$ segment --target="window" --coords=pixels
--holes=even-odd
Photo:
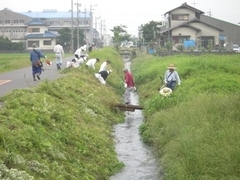
[[[36,43],[39,48],[39,41],[28,41],[28,47],[32,47],[33,43]]]
[[[28,28],[28,31],[29,33],[34,32],[40,32],[40,28]]]
[[[10,24],[10,20],[5,20],[5,24]]]
[[[185,14],[179,14],[181,15],[177,14],[173,14],[172,16],[172,20],[181,21],[188,21],[189,19],[189,15]]]
[[[15,24],[18,24],[18,20],[13,20],[14,25]]]
[[[52,45],[51,41],[52,42],[53,41],[49,40],[44,40],[43,43],[43,45]]]

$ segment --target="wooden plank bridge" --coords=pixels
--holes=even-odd
[[[113,106],[119,109],[119,110],[126,111],[135,111],[135,109],[142,110],[143,110],[143,107],[139,105],[124,104],[114,104]]]

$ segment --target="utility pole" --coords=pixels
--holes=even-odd
[[[194,0],[192,4],[193,4],[193,5],[195,9],[195,5],[199,3],[194,2],[196,1]]]
[[[102,23],[102,19],[101,17],[100,28],[100,36],[101,46],[102,48],[103,44],[102,31],[103,27]]]
[[[99,18],[100,20],[100,17],[95,17],[95,29],[98,33],[97,25],[98,21]],[[98,36],[95,37],[97,40],[98,38],[97,42],[99,39],[99,33]]]
[[[87,34],[86,21],[86,6],[85,8],[85,16],[84,20],[85,30],[85,39],[87,45]]]
[[[93,10],[92,6],[98,6],[96,5],[90,5],[90,19],[91,17],[90,22],[90,42],[92,45],[93,41]]]
[[[103,27],[103,44],[106,45],[106,27],[105,20],[102,22],[104,22]]]
[[[71,53],[73,53],[74,40],[73,35],[73,0],[71,0]]]
[[[207,12],[209,17],[212,17],[211,10],[210,8],[209,12]]]
[[[79,46],[79,14],[80,12],[79,7],[82,5],[78,3],[78,0],[77,3],[74,4],[77,6],[77,49]]]

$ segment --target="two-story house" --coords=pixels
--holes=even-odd
[[[0,36],[6,37],[13,42],[17,42],[22,41],[26,43],[27,50],[30,47],[34,40],[36,42],[39,35],[39,43],[34,42],[38,44],[41,49],[52,49],[52,46],[54,46],[54,41],[52,41],[50,46],[50,41],[46,42],[46,38],[53,36],[50,32],[57,33],[60,29],[68,27],[69,28],[75,28],[79,27],[85,34],[86,40],[89,44],[93,43],[97,45],[100,41],[99,32],[93,28],[93,23],[92,12],[87,11],[83,12],[73,12],[73,18],[71,11],[58,12],[57,10],[44,10],[41,12],[32,12],[32,11],[17,13],[9,9],[5,8],[6,9],[0,10]],[[36,22],[30,22],[37,19],[41,20],[41,25]],[[45,40],[42,40],[44,36]],[[33,30],[31,33],[31,29]]]
[[[35,43],[40,47],[44,50],[53,49],[57,42],[56,41],[57,34],[56,34],[52,32],[48,31],[48,27],[47,23],[45,23],[38,19],[34,19],[28,23],[27,24],[27,35],[24,37],[26,41],[26,49],[32,49],[32,44]]]
[[[169,11],[164,14],[167,18],[167,25],[166,29],[160,32],[163,37],[165,42],[170,41],[177,43],[183,44],[183,41],[189,40],[194,41],[196,46],[201,47],[207,47],[209,44],[209,42],[211,39],[213,46],[221,46],[220,38],[221,32],[225,31],[224,30],[215,25],[206,22],[201,20],[201,16],[205,13],[193,7],[188,5],[187,3],[183,3],[182,5]]]

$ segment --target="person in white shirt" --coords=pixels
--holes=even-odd
[[[75,60],[77,59],[76,58],[72,59],[72,61],[67,61],[66,69],[67,68],[72,68],[70,67],[75,68],[79,67],[79,63]]]
[[[81,56],[82,55],[84,55],[85,54],[86,56],[86,46],[82,46],[80,47],[75,51],[74,56],[79,59]],[[85,52],[85,53],[84,54],[84,52]]]
[[[179,76],[176,70],[176,66],[175,68],[174,64],[170,64],[168,67],[168,69],[165,73],[164,78],[164,83],[167,85],[165,86],[169,88],[173,91],[175,88],[177,82],[179,86],[181,83],[180,77]]]
[[[79,65],[80,66],[84,64],[87,60],[89,56],[87,55],[81,55],[79,59],[75,58],[77,61]]]
[[[86,67],[89,67],[95,70],[95,63],[98,62],[99,62],[99,58],[92,58],[94,59],[89,59],[86,63]]]
[[[110,62],[108,59],[107,61],[103,62],[100,67],[99,72],[102,71],[107,70],[107,65],[111,63]]]
[[[61,69],[62,63],[62,59],[64,56],[64,52],[63,48],[60,44],[59,41],[56,46],[55,46],[53,51],[55,52],[56,60],[57,69]]]
[[[106,83],[106,79],[108,76],[109,75],[112,73],[112,70],[104,70],[102,71],[101,71],[97,73],[95,73],[95,77],[103,84],[105,85]]]

